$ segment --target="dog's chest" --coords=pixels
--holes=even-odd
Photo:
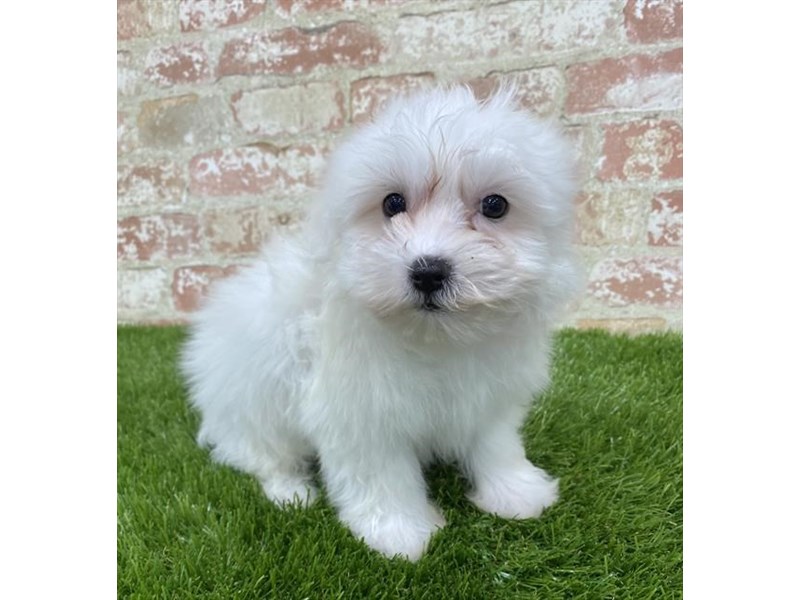
[[[376,403],[384,413],[376,417],[403,426],[409,436],[419,438],[420,443],[430,440],[434,443],[443,438],[468,438],[480,424],[490,420],[510,402],[519,401],[520,389],[525,387],[524,376],[505,365],[503,372],[497,372],[503,362],[481,356],[439,356],[433,359],[406,360],[405,365],[412,368],[400,377],[384,377],[376,394],[382,396]]]

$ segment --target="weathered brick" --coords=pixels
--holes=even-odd
[[[670,307],[679,307],[682,300],[682,259],[669,257],[640,257],[628,259],[606,259],[601,261],[592,269],[588,291],[591,296],[604,302],[611,306],[626,306],[632,304],[643,304]]]
[[[400,4],[408,0],[276,0],[276,13],[284,18],[294,18],[302,14],[313,13],[325,11],[351,11],[359,8],[366,9],[378,7],[390,4]]]
[[[543,116],[556,116],[560,110],[560,100],[564,87],[564,79],[559,69],[552,67],[502,73],[490,73],[484,77],[473,79],[467,82],[479,98],[487,97],[503,83],[508,82],[513,83],[517,89],[517,98],[521,107]]]
[[[186,183],[178,166],[170,160],[156,160],[137,164],[128,164],[118,163],[117,192],[117,201],[118,207],[133,207],[153,205],[178,204],[182,202]]]
[[[305,30],[293,27],[271,32],[259,33],[231,40],[226,43],[219,60],[218,75],[292,74],[307,73],[321,66],[328,66],[361,68],[379,61],[384,48],[376,34],[366,25],[356,22],[342,22],[333,25],[311,30]]]
[[[600,329],[614,333],[641,334],[662,331],[666,329],[666,320],[659,317],[645,317],[643,318],[610,318],[588,319],[579,319],[576,324],[577,329]]]
[[[249,207],[244,209],[230,210],[217,210],[208,212],[204,217],[204,235],[208,241],[210,250],[215,253],[224,254],[251,254],[256,252],[266,238],[268,229],[265,225],[265,220],[263,212],[259,207]]]
[[[564,127],[563,131],[573,151],[577,165],[577,181],[580,186],[585,185],[588,181],[594,177],[593,165],[598,162],[599,148],[599,137],[590,126],[574,126]]]
[[[163,268],[149,268],[145,269],[117,269],[117,309],[125,311],[155,311],[164,307],[168,297],[169,287],[169,276]]]
[[[149,81],[163,87],[179,84],[194,83],[205,81],[210,78],[210,69],[206,51],[201,43],[182,43],[152,49],[147,55],[146,62],[145,75]]]
[[[345,119],[344,95],[338,84],[329,82],[322,82],[284,88],[268,88],[236,93],[232,99],[233,116],[246,132],[268,136],[291,135],[337,130],[343,126]]]
[[[223,265],[254,253],[262,242],[278,229],[298,227],[315,177],[322,171],[326,149],[314,148],[323,133],[340,129],[349,118],[360,123],[388,98],[441,78],[470,83],[482,97],[503,80],[515,81],[523,107],[547,116],[589,116],[567,120],[591,179],[612,185],[590,185],[578,201],[578,240],[589,260],[605,267],[609,277],[593,280],[577,326],[633,332],[658,330],[680,324],[680,285],[678,258],[682,241],[682,151],[681,102],[681,67],[682,1],[616,0],[548,2],[512,0],[506,2],[369,0],[119,0],[118,95],[118,208],[137,220],[120,218],[119,310],[122,320],[170,319],[194,307],[208,281],[224,274],[224,267],[200,266],[177,281],[173,266],[198,261],[197,254],[221,257]],[[215,76],[237,74],[302,75],[301,80],[253,80],[258,89],[225,78],[222,92],[207,85]],[[169,213],[197,204],[197,214],[178,224]],[[183,85],[171,98],[159,99],[153,88]],[[382,16],[369,12],[386,3],[395,7]],[[526,56],[545,66],[521,69]],[[590,115],[613,111],[616,115],[604,121]],[[596,60],[624,51],[629,57]],[[675,282],[658,271],[677,271]],[[672,110],[672,115],[631,114]],[[244,147],[244,141],[268,142]],[[392,67],[382,75],[381,62]],[[196,155],[188,164],[181,157]]]
[[[426,15],[403,15],[389,37],[392,47],[389,53],[424,68],[439,67],[442,63],[486,61],[492,62],[503,56],[528,56],[545,51],[592,47],[616,41],[615,13],[618,9],[614,0],[600,0],[576,2],[531,2],[524,0],[483,6],[478,10],[460,10],[437,12]]]
[[[682,190],[660,193],[653,198],[647,228],[649,244],[656,246],[681,246],[683,241],[683,207]]]
[[[223,267],[208,265],[194,265],[181,267],[175,270],[173,274],[172,293],[174,307],[180,312],[190,312],[195,310],[199,307],[209,288],[214,281],[231,275],[237,271],[237,266],[229,266]]]
[[[140,36],[149,32],[149,25],[146,18],[143,0],[117,0],[117,36],[119,40],[125,40]]]
[[[141,143],[148,146],[172,148],[182,146],[192,146],[200,144],[228,143],[234,123],[229,107],[222,97],[201,97],[196,94],[187,94],[181,96],[142,102],[137,121]]]
[[[645,215],[649,205],[650,197],[643,191],[634,189],[630,190],[617,190],[606,192],[591,192],[579,194],[577,205],[578,243],[592,246],[613,245],[636,245],[644,242],[645,233]]]
[[[386,77],[370,77],[357,80],[351,84],[350,93],[350,102],[351,118],[353,122],[362,123],[374,116],[377,110],[389,100],[395,98],[413,90],[421,88],[431,84],[436,78],[431,72],[415,74],[403,74]]]
[[[180,28],[184,32],[222,28],[240,24],[251,20],[264,13],[266,0],[180,0],[178,7]]]
[[[682,128],[679,123],[671,121],[641,121],[632,123],[605,125],[604,130],[604,142],[600,167],[597,175],[600,180],[628,180],[632,181],[677,179],[682,177],[683,153]]]
[[[325,147],[305,146],[281,148],[266,144],[257,144],[238,148],[222,149],[195,156],[189,163],[190,193],[203,196],[215,196],[261,194],[268,191],[274,196],[289,194],[299,195],[307,192],[315,177],[323,168]]]
[[[624,110],[673,110],[682,108],[682,48],[655,55],[636,55],[573,65],[567,69],[568,94],[565,109],[567,113],[574,114]]]
[[[138,146],[138,132],[130,115],[126,112],[118,111],[117,116],[117,147],[118,155],[128,153]]]
[[[277,228],[286,229],[295,229],[303,218],[301,203],[295,200],[278,199],[263,203],[259,205],[235,210],[225,209],[210,210],[204,216],[204,236],[208,241],[211,252],[222,254],[252,254],[258,251],[273,230]]]
[[[649,43],[665,40],[682,38],[683,0],[628,0],[624,10],[625,25],[628,37],[632,42]]]
[[[117,40],[128,40],[134,38],[148,36],[172,31],[177,23],[177,5],[173,2],[157,0],[117,0]]]
[[[143,261],[188,256],[199,251],[201,243],[198,222],[196,216],[187,214],[165,214],[159,215],[126,217],[118,222],[118,259],[125,261]]]
[[[303,12],[314,12],[330,10],[340,10],[345,8],[345,0],[276,0],[276,12],[283,17],[294,17]]]
[[[135,63],[133,53],[126,51],[117,51],[117,91],[120,96],[128,96],[138,94],[141,88],[141,74]]]

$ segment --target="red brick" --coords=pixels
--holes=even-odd
[[[155,204],[161,205],[181,203],[186,185],[184,179],[178,166],[169,160],[161,160],[137,164],[118,164],[117,195],[117,201],[118,207],[128,207]]]
[[[182,312],[190,312],[195,310],[199,307],[209,288],[214,281],[230,276],[239,269],[235,266],[229,266],[223,267],[207,265],[182,266],[173,272],[172,295],[175,308]]]
[[[431,72],[415,74],[403,74],[386,77],[369,77],[352,82],[350,90],[350,102],[351,118],[353,122],[361,123],[366,121],[375,115],[376,111],[388,101],[410,91],[424,87],[435,81],[435,77]]]
[[[682,105],[682,47],[656,55],[636,55],[579,64],[570,67],[566,70],[568,90],[565,111],[570,114],[623,110],[667,110],[680,109]]]
[[[117,0],[117,36],[119,40],[125,40],[133,38],[149,32],[149,26],[144,13],[142,0]]]
[[[405,14],[398,18],[395,31],[387,41],[393,45],[389,54],[398,56],[422,69],[438,70],[443,65],[450,67],[455,63],[495,63],[502,57],[523,57],[547,52],[599,46],[617,42],[617,3],[612,0],[593,0],[572,2],[520,1],[516,2],[480,3],[480,9],[435,11],[429,14]]]
[[[117,116],[117,147],[118,155],[125,154],[130,152],[138,146],[138,132],[130,115],[124,112],[118,111]]]
[[[380,61],[383,48],[378,36],[365,25],[355,22],[342,22],[331,26],[312,30],[304,30],[294,27],[272,32],[254,34],[227,42],[220,56],[218,72],[219,76],[233,75],[284,74],[296,74],[309,72],[320,66],[328,66],[361,68]]]
[[[626,306],[632,304],[641,304],[671,307],[679,307],[682,301],[682,258],[641,257],[629,259],[606,259],[596,265],[590,274],[589,295],[612,306]]]
[[[245,209],[212,211],[204,216],[204,235],[209,242],[210,251],[221,254],[251,254],[256,252],[265,240],[267,235],[262,212],[258,207],[250,207]]]
[[[645,214],[650,199],[645,192],[635,189],[629,190],[615,190],[608,192],[586,192],[579,194],[577,201],[576,220],[578,227],[578,243],[589,246],[620,245],[637,245],[644,242]]]
[[[232,106],[234,118],[246,132],[266,136],[290,135],[336,131],[344,125],[345,118],[344,95],[337,83],[321,82],[283,88],[267,88],[236,93],[232,98]]]
[[[276,0],[276,7],[278,14],[284,17],[293,17],[302,12],[315,12],[329,10],[340,10],[345,7],[345,0]]]
[[[176,19],[176,5],[172,2],[157,0],[117,0],[117,40],[127,40],[171,31]]]
[[[592,168],[597,162],[599,154],[599,135],[589,126],[573,126],[564,127],[563,131],[574,152],[577,165],[577,181],[580,187],[583,187],[589,180],[594,178],[594,174]]]
[[[605,181],[614,180],[628,180],[632,181],[677,179],[682,177],[683,152],[682,141],[682,128],[679,123],[671,121],[643,121],[632,123],[605,125],[604,130],[604,141],[601,164],[598,173],[598,178]]]
[[[486,98],[504,82],[511,82],[516,86],[519,105],[528,110],[543,116],[556,116],[560,109],[560,99],[564,86],[563,77],[559,69],[553,67],[500,73],[491,73],[483,77],[472,79],[467,82],[479,98]]]
[[[194,215],[182,214],[165,214],[148,216],[132,216],[118,221],[118,260],[143,261],[192,255],[200,250],[200,239],[198,222]]]
[[[665,40],[682,38],[683,0],[628,0],[624,10],[625,25],[628,37],[632,42],[649,43]]]
[[[660,193],[653,198],[648,223],[648,241],[650,245],[659,246],[681,246],[683,241],[682,237],[683,231],[683,207],[682,190]]]
[[[147,268],[145,269],[118,269],[117,276],[117,309],[124,311],[153,311],[162,308],[169,288],[169,281],[168,274],[161,268]]]
[[[135,95],[140,92],[141,82],[141,75],[140,71],[137,67],[133,53],[126,51],[117,51],[117,89],[118,95],[127,96]]]
[[[266,0],[239,0],[235,2],[228,0],[180,0],[179,7],[179,19],[181,31],[185,32],[201,30],[207,30],[228,27],[246,22],[264,13]]]
[[[276,12],[281,16],[285,18],[292,18],[304,13],[311,13],[336,10],[340,11],[351,10],[354,8],[369,8],[381,6],[388,4],[400,4],[407,0],[277,0],[276,5]]]
[[[193,146],[226,142],[230,137],[230,132],[235,125],[228,105],[224,98],[215,96],[201,97],[194,93],[142,102],[137,121],[140,142],[147,146],[173,148],[183,146]]]
[[[254,254],[268,238],[270,232],[277,228],[295,228],[303,218],[299,201],[292,202],[280,199],[263,203],[259,205],[235,210],[223,209],[208,211],[204,216],[204,236],[208,241],[210,250],[216,254]]]
[[[306,146],[281,149],[265,143],[237,148],[216,150],[196,156],[190,162],[189,168],[190,180],[190,192],[195,195],[214,196],[234,196],[269,192],[277,197],[283,194],[304,194],[313,183],[314,175],[323,168],[325,148]]]
[[[153,49],[147,54],[145,74],[148,80],[162,87],[166,87],[178,84],[202,82],[210,78],[210,71],[207,54],[202,44],[198,43],[183,43]]]

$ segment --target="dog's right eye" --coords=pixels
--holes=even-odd
[[[383,211],[386,216],[390,218],[397,214],[406,210],[406,205],[404,197],[398,193],[391,193],[384,198],[383,203]]]

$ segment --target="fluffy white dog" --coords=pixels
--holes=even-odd
[[[317,456],[328,497],[354,535],[385,555],[418,559],[444,518],[428,498],[421,467],[434,459],[456,462],[471,482],[470,501],[483,510],[508,518],[535,518],[558,498],[558,483],[526,459],[519,431],[534,395],[547,384],[550,331],[555,317],[575,289],[576,276],[571,248],[574,185],[572,152],[557,131],[515,108],[510,89],[479,103],[467,87],[430,91],[395,102],[372,123],[353,133],[332,157],[325,181],[301,233],[268,243],[256,264],[218,285],[196,319],[182,360],[194,405],[203,413],[199,441],[210,446],[215,459],[257,476],[268,498],[277,503],[312,502],[317,495],[308,466]]]

